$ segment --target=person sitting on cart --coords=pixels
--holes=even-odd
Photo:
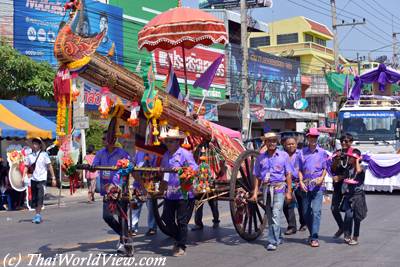
[[[267,250],[274,251],[277,249],[278,245],[282,243],[281,224],[280,220],[285,198],[289,203],[292,198],[292,179],[289,155],[284,151],[277,150],[278,138],[277,133],[271,132],[267,132],[262,138],[265,142],[267,149],[268,150],[257,157],[254,169],[255,182],[253,195],[250,200],[253,201],[257,201],[258,197],[258,191],[260,183],[263,184],[266,200],[266,211],[269,215],[269,223],[268,243]]]
[[[162,192],[166,191],[162,218],[166,225],[168,231],[175,240],[175,243],[173,249],[173,255],[177,257],[186,255],[186,249],[188,226],[194,208],[195,198],[193,188],[189,191],[186,197],[185,197],[180,189],[180,181],[177,173],[165,173],[164,178],[160,185],[160,191]],[[197,172],[198,167],[191,152],[181,147],[180,146],[186,135],[180,133],[178,129],[170,129],[164,136],[160,136],[160,138],[167,148],[167,151],[162,158],[161,167],[170,169],[172,168],[177,170],[183,167],[190,167]]]
[[[309,245],[312,247],[319,247],[319,231],[321,219],[321,211],[323,199],[323,192],[325,189],[324,184],[324,180],[326,173],[328,155],[324,149],[318,146],[317,141],[319,134],[318,130],[315,128],[310,128],[309,132],[307,133],[308,147],[303,148],[301,152],[299,164],[299,181],[303,196],[303,207],[304,217],[310,234],[309,241]]]
[[[114,212],[111,204],[112,200],[108,196],[107,190],[114,184],[117,183],[114,178],[118,176],[116,171],[106,171],[104,170],[99,172],[100,174],[100,195],[103,196],[103,220],[121,237],[117,246],[117,252],[123,254],[130,254],[132,249],[132,242],[128,232],[128,223],[126,218],[128,213],[128,201],[118,200],[117,199],[119,208],[117,208],[118,222],[114,217]],[[104,166],[116,166],[118,160],[125,159],[130,159],[130,154],[121,148],[116,147],[116,138],[114,134],[108,134],[105,130],[103,137],[104,148],[97,152],[93,161],[93,167]]]
[[[299,156],[301,151],[297,149],[297,138],[294,136],[287,136],[283,141],[284,149],[288,154],[290,159],[290,163],[292,168],[292,185],[295,199],[291,203],[286,201],[283,208],[283,211],[287,220],[288,226],[287,231],[283,234],[288,235],[296,234],[297,230],[297,226],[295,212],[296,203],[298,209],[300,225],[299,231],[304,231],[307,229],[305,221],[303,215],[302,196],[301,191],[298,185],[299,182],[298,178],[299,164]]]
[[[146,232],[146,236],[151,236],[157,234],[157,226],[154,215],[152,199],[148,195],[145,188],[143,179],[140,178],[144,176],[143,173],[136,173],[135,176],[134,188],[136,193],[138,197],[137,206],[135,209],[132,209],[132,235],[134,236],[137,234],[139,226],[139,220],[143,204],[145,202],[147,207],[148,213],[147,219],[148,231]],[[157,157],[153,154],[148,153],[141,150],[137,149],[135,154],[134,161],[134,165],[138,167],[157,167]]]

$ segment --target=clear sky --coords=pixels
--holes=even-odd
[[[368,51],[384,47],[378,51],[370,53],[373,58],[383,55],[387,55],[391,60],[392,56],[392,26],[394,31],[399,33],[397,36],[398,43],[396,47],[400,48],[400,0],[336,0],[337,9],[339,24],[343,19],[346,22],[352,22],[353,18],[360,22],[364,17],[366,20],[366,24],[353,27],[349,26],[345,27],[338,27],[338,37],[340,44],[340,53],[345,56],[351,59],[355,59],[357,51],[362,56],[368,57]],[[273,0],[274,3],[272,8],[253,9],[250,12],[253,17],[268,23],[272,21],[297,16],[304,16],[324,24],[331,27],[332,23],[330,8],[330,0]],[[183,0],[183,5],[194,7],[198,7],[198,0]],[[330,42],[329,46],[332,46],[332,42]],[[392,24],[392,16],[394,24]]]

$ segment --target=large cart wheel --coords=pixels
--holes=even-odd
[[[263,202],[263,198],[260,194],[257,203],[247,201],[247,199],[251,197],[256,177],[253,176],[253,171],[256,159],[260,152],[253,150],[248,150],[241,153],[235,163],[230,180],[230,207],[232,220],[235,228],[240,237],[241,237],[247,241],[252,241],[257,239],[263,232],[267,223],[267,216],[265,212],[265,205]]]
[[[164,205],[164,198],[160,198],[156,196],[154,196],[153,198],[152,196],[152,201],[153,213],[158,227],[164,234],[168,236],[172,236],[161,217]]]

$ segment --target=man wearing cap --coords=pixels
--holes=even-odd
[[[268,239],[268,243],[267,250],[274,251],[281,242],[281,234],[280,219],[285,197],[289,203],[292,198],[292,186],[291,169],[289,155],[284,151],[277,150],[278,136],[272,132],[268,132],[261,138],[265,143],[268,150],[257,157],[254,169],[255,182],[253,195],[250,200],[253,201],[257,201],[258,197],[258,190],[260,183],[263,184],[266,199],[266,210],[270,215]]]
[[[163,192],[167,188],[165,196],[164,207],[162,218],[175,241],[173,249],[173,255],[177,257],[185,255],[186,251],[187,234],[188,230],[188,224],[192,214],[195,202],[194,193],[191,189],[188,193],[186,200],[180,190],[180,181],[177,173],[166,173],[160,187],[160,191]],[[183,167],[191,167],[192,169],[197,171],[198,167],[191,152],[179,146],[185,137],[185,136],[176,129],[169,129],[165,136],[160,136],[160,138],[166,146],[168,151],[164,155],[162,159],[161,166],[163,168],[172,168],[177,170]]]
[[[127,219],[121,219],[127,216],[128,212],[128,205],[127,201],[118,201],[118,205],[122,208],[118,213],[119,220],[115,220],[110,204],[110,200],[107,199],[106,189],[112,184],[117,184],[117,171],[100,171],[100,194],[104,197],[103,202],[103,220],[121,237],[117,246],[117,252],[123,254],[130,254],[132,247],[132,241],[128,234],[128,226]],[[129,153],[122,149],[115,146],[116,138],[114,134],[108,135],[105,130],[103,137],[104,148],[98,151],[93,161],[93,167],[102,166],[115,166],[120,159],[130,159]],[[123,210],[125,214],[121,214]]]
[[[35,208],[36,213],[32,220],[32,223],[40,224],[42,220],[41,213],[40,215],[43,204],[44,196],[44,189],[46,185],[47,179],[47,171],[51,171],[50,172],[52,179],[52,186],[56,186],[56,180],[53,168],[51,164],[51,161],[47,152],[43,150],[44,146],[43,142],[41,138],[34,138],[32,141],[32,153],[28,155],[25,159],[24,178],[26,174],[30,177],[32,200],[32,208]]]
[[[309,132],[307,133],[308,147],[303,148],[301,152],[299,164],[299,180],[300,186],[303,192],[303,211],[305,220],[307,224],[307,227],[310,233],[309,243],[311,247],[319,247],[318,235],[320,226],[321,214],[321,210],[323,199],[323,194],[324,188],[323,184],[326,173],[326,163],[328,155],[327,155],[326,151],[317,145],[317,141],[319,134],[318,130],[315,128],[310,128]]]

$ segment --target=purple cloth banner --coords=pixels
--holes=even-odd
[[[371,159],[371,157],[367,155],[363,155],[363,161],[367,162],[368,163],[368,167],[371,172],[375,177],[380,178],[388,178],[399,174],[400,172],[400,161],[396,164],[392,166],[383,167],[378,165],[375,161]]]
[[[396,83],[400,81],[400,72],[395,71],[387,68],[384,64],[380,64],[378,68],[362,75],[354,78],[355,84],[351,92],[350,99],[353,100],[359,100],[361,95],[361,89],[365,83],[369,84],[374,82],[378,82],[380,91],[384,91],[385,85],[388,84],[392,84]]]
[[[224,57],[224,54],[221,54],[208,68],[195,82],[193,86],[193,87],[197,88],[198,87],[208,90],[210,87],[217,71]]]
[[[394,165],[392,166],[383,167],[379,165],[368,155],[362,155],[362,161],[366,162],[368,164],[368,168],[371,172],[376,178],[390,178],[390,177],[398,175],[400,172],[400,161]],[[332,178],[335,174],[331,172],[332,161],[332,157],[327,160],[327,172]]]

